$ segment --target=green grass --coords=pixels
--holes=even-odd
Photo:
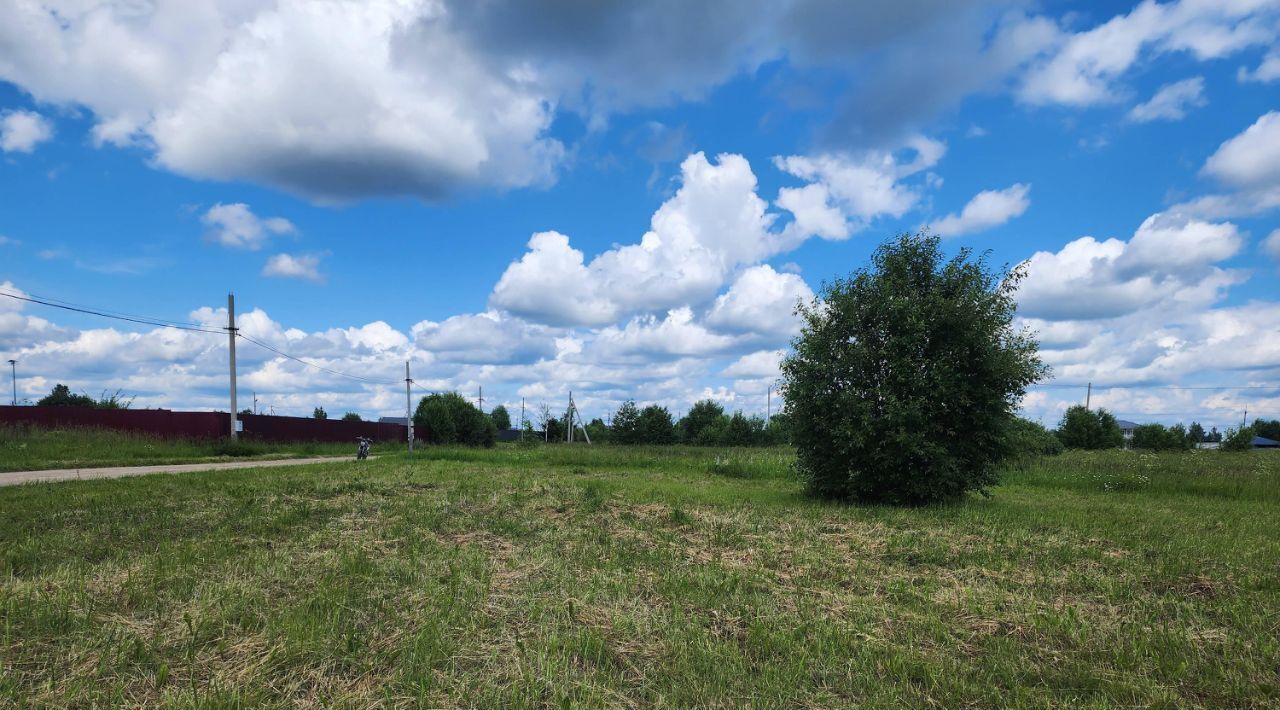
[[[138,465],[155,465],[217,461],[267,459],[330,455],[354,456],[357,443],[307,442],[282,443],[236,442],[225,440],[166,439],[144,434],[89,428],[51,429],[0,425],[0,471],[15,471]],[[400,444],[380,443],[373,446],[374,453],[399,450]]]
[[[0,705],[333,706],[940,706],[1276,706],[1280,700],[1280,518],[1277,514],[1280,456],[1257,453],[1146,457],[1122,452],[1068,455],[1026,463],[988,497],[921,510],[850,506],[810,501],[791,477],[788,451],[560,447],[432,450],[364,462],[0,488]]]

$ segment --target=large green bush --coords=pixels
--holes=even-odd
[[[496,428],[492,420],[461,395],[455,392],[429,395],[421,399],[414,415],[414,423],[419,433],[419,439],[432,444],[463,444],[473,446],[494,446],[496,439]]]
[[[1006,430],[1008,443],[1007,448],[1009,456],[1016,458],[1028,458],[1040,456],[1061,454],[1064,450],[1064,446],[1054,434],[1041,424],[1017,416],[1009,424]]]
[[[1130,441],[1130,447],[1134,449],[1152,451],[1173,451],[1191,449],[1193,444],[1184,428],[1180,424],[1173,427],[1166,427],[1157,423],[1139,425],[1135,428]]]
[[[797,309],[805,324],[782,366],[786,413],[790,417],[798,467],[811,492],[821,497],[914,504],[953,499],[996,483],[996,465],[1008,452],[1007,430],[1026,388],[1046,374],[1033,337],[1013,327],[1016,305],[1013,297],[1023,272],[1020,268],[997,272],[964,248],[952,260],[944,257],[938,236],[903,234],[877,248],[870,267],[824,287],[820,300]]]
[[[1056,434],[1066,448],[1092,450],[1123,447],[1124,441],[1123,434],[1115,417],[1105,409],[1092,410],[1082,405],[1073,405],[1065,411],[1057,429]]]
[[[1223,451],[1247,451],[1252,449],[1253,440],[1256,435],[1252,426],[1247,426],[1236,429],[1229,429],[1222,441],[1219,448]]]

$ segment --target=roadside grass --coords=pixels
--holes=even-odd
[[[1276,516],[1280,457],[1263,453],[1144,457],[1133,453],[1071,454],[1021,464],[989,497],[929,508],[861,507],[811,501],[789,474],[789,451],[510,446],[487,450],[433,448],[356,463],[28,485],[0,489],[0,704],[43,706],[594,706],[1159,706],[1254,707],[1280,704],[1280,516]]]
[[[54,429],[0,425],[0,471],[42,470],[64,468],[83,468],[134,465],[156,465],[216,461],[290,458],[303,456],[354,455],[357,443],[309,442],[280,443],[232,442],[227,440],[167,439],[146,434],[93,428]],[[395,444],[375,443],[374,453],[398,449]]]

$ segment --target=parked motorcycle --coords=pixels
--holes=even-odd
[[[357,437],[358,443],[357,460],[363,460],[367,458],[370,450],[371,439],[364,437]]]

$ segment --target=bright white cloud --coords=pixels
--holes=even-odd
[[[1272,111],[1262,116],[1242,133],[1224,142],[1206,162],[1203,168],[1203,172],[1227,184],[1242,188],[1259,188],[1280,186],[1280,112]]]
[[[1268,83],[1280,79],[1280,52],[1271,51],[1264,58],[1258,67],[1252,70],[1242,67],[1238,70],[1237,79],[1241,82],[1251,82]]]
[[[600,331],[585,354],[591,359],[607,362],[641,362],[651,359],[665,359],[693,356],[713,356],[731,351],[739,343],[735,337],[714,333],[695,321],[693,311],[686,306],[670,311],[662,318],[651,315],[637,316],[622,327],[611,326]]]
[[[1280,229],[1276,229],[1269,234],[1262,243],[1263,250],[1278,262],[1280,262]]]
[[[260,250],[272,235],[296,234],[296,229],[288,220],[279,217],[261,218],[254,214],[245,203],[224,204],[220,203],[208,209],[200,220],[210,228],[208,236],[210,240],[227,247],[250,250]]]
[[[1144,57],[1174,52],[1187,52],[1199,60],[1220,58],[1250,47],[1274,42],[1276,6],[1268,0],[1239,0],[1231,2],[1217,2],[1209,0],[1177,0],[1161,3],[1145,0],[1128,14],[1120,15],[1086,31],[1061,35],[1057,44],[1045,60],[1036,63],[1023,76],[1018,97],[1030,104],[1061,104],[1084,106],[1117,100],[1112,84]]]
[[[272,277],[292,278],[301,279],[317,282],[323,282],[324,278],[319,271],[320,255],[314,254],[305,254],[293,255],[286,253],[281,253],[270,257],[263,268],[262,275]]]
[[[547,328],[533,325],[497,312],[487,312],[482,314],[453,316],[442,322],[423,321],[413,326],[412,333],[415,345],[433,356],[437,361],[479,364],[505,364],[530,363],[546,358],[554,358],[558,351],[555,332]]]
[[[786,354],[786,350],[763,350],[743,355],[723,370],[721,374],[726,377],[739,378],[776,378],[780,376],[780,364]]]
[[[1160,88],[1151,99],[1132,108],[1127,117],[1131,122],[1144,123],[1159,120],[1175,121],[1184,118],[1188,111],[1193,108],[1202,107],[1208,103],[1204,96],[1204,79],[1197,76],[1169,84]]]
[[[37,112],[22,110],[0,112],[0,151],[8,153],[32,153],[37,145],[52,138],[54,133],[53,124]]]
[[[1177,215],[1157,214],[1144,221],[1129,242],[1111,238],[1101,242],[1087,236],[1069,243],[1057,252],[1038,252],[1027,261],[1028,276],[1019,293],[1019,310],[1024,316],[1049,320],[1074,320],[1118,317],[1158,304],[1180,307],[1205,307],[1220,299],[1226,288],[1243,280],[1243,275],[1213,265],[1238,253],[1244,242],[1238,230],[1232,223],[1210,223]]]
[[[989,190],[980,192],[969,201],[959,214],[950,214],[932,224],[932,229],[938,234],[945,237],[956,236],[986,230],[1003,224],[1023,214],[1028,208],[1030,204],[1029,194],[1031,185],[1019,183],[1002,190]]]
[[[796,305],[801,302],[808,303],[815,295],[802,278],[794,274],[777,272],[766,264],[745,269],[725,293],[717,297],[706,318],[707,324],[718,330],[730,333],[747,333],[778,338],[790,337],[798,332],[800,324],[794,313]]]

